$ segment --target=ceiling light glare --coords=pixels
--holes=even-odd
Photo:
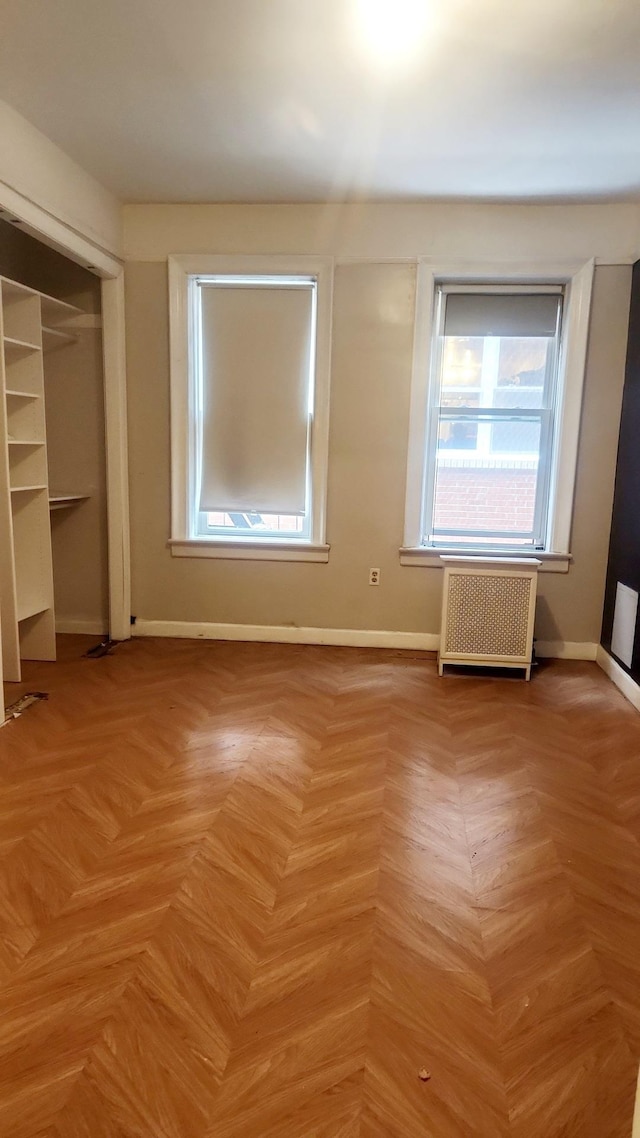
[[[356,0],[357,33],[360,43],[377,63],[389,67],[408,62],[419,52],[424,43],[431,13],[432,0]]]

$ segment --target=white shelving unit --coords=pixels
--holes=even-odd
[[[76,339],[72,332],[60,325],[81,313],[77,307],[0,276],[0,532],[0,619],[4,681],[20,681],[22,659],[55,660],[55,628],[50,509],[83,500],[84,495],[50,496],[48,477],[43,352],[67,345]],[[4,707],[0,703],[0,723],[4,717]]]

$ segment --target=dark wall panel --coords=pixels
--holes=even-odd
[[[629,335],[614,500],[602,633],[602,645],[610,652],[617,581],[640,592],[640,261],[634,264],[630,313]],[[640,683],[640,621],[636,625],[632,665],[630,669],[620,664]]]

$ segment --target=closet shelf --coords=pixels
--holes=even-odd
[[[41,398],[40,394],[12,389],[6,389],[5,393],[7,397],[18,398],[30,400],[35,400]]]
[[[45,484],[32,484],[28,485],[10,487],[10,494],[44,491],[47,488]]]
[[[78,504],[89,499],[90,495],[59,495],[59,496],[49,496],[49,507],[51,511],[66,509]]]
[[[77,337],[69,332],[43,325],[42,327],[43,351],[50,351],[68,344],[77,342]]]
[[[70,303],[48,295],[30,287],[5,277],[0,277],[0,283],[2,287],[2,296],[10,303],[22,299],[35,296],[40,298],[42,319],[43,323],[50,325],[65,321],[84,313],[82,309]]]
[[[76,306],[60,299],[43,294],[39,294],[41,298],[41,309],[43,324],[48,326],[55,325],[83,314],[83,310]]]
[[[21,353],[41,350],[41,345],[28,341],[4,335],[3,340],[5,349]]]
[[[9,303],[35,295],[39,295],[35,291],[28,286],[22,284],[5,277],[0,277],[0,282],[2,286],[2,297]]]
[[[17,621],[21,622],[46,611],[51,607],[44,598],[39,599],[33,599],[17,605]]]
[[[8,438],[7,441],[9,446],[18,446],[35,447],[44,446],[45,444],[43,439],[37,440],[27,440]]]

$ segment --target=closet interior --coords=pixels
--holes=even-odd
[[[56,660],[56,631],[102,633],[107,629],[108,611],[106,480],[100,293],[99,278],[6,221],[0,220],[0,555],[0,626],[5,703],[13,699],[12,684],[21,682],[23,660]],[[4,705],[0,705],[0,723],[4,718]]]

